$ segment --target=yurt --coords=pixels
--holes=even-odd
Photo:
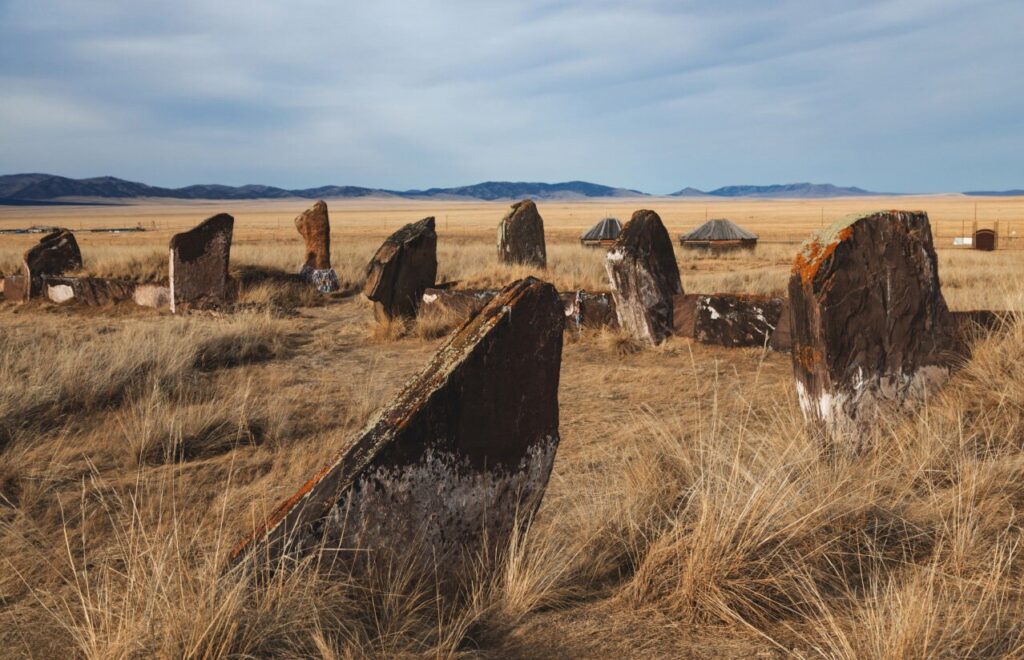
[[[622,230],[622,224],[617,218],[607,217],[598,222],[580,237],[580,243],[586,246],[603,247],[608,247],[612,246],[619,236]]]
[[[680,237],[680,243],[683,248],[698,249],[724,250],[735,249],[753,249],[757,245],[758,236],[746,230],[727,219],[711,219],[690,232]]]

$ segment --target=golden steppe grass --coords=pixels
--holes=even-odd
[[[765,657],[891,658],[1020,656],[1024,651],[1022,515],[1024,500],[1024,326],[1017,318],[998,333],[977,340],[973,359],[916,413],[875,428],[871,452],[856,456],[824,456],[819,439],[804,427],[795,399],[789,356],[752,349],[728,350],[674,338],[657,348],[643,348],[608,330],[565,337],[560,394],[562,440],[545,500],[525,537],[515,538],[496,572],[481,570],[457,599],[438,599],[429,580],[396,561],[372,564],[366,573],[338,575],[311,560],[266,582],[223,568],[227,551],[237,539],[345,443],[438,348],[445,323],[379,330],[365,301],[353,295],[311,296],[265,274],[294,271],[301,248],[288,216],[280,229],[269,218],[299,211],[303,202],[247,204],[238,216],[231,267],[244,281],[245,313],[182,317],[121,305],[103,309],[0,303],[0,645],[9,656],[84,657],[595,657]],[[158,230],[137,235],[80,234],[88,273],[154,280],[166,275],[166,235],[212,213],[212,205],[144,205],[136,207],[2,211],[0,225],[32,224],[40,214],[60,215],[70,225],[153,218]],[[783,292],[797,233],[813,227],[817,205],[767,202],[736,206],[766,220],[734,218],[762,233],[778,221],[779,242],[718,259],[676,250],[687,291]],[[447,226],[438,215],[440,277],[467,287],[498,287],[531,271],[494,264],[493,229],[503,205],[453,204]],[[1022,252],[979,253],[939,250],[943,290],[954,309],[1024,309]],[[595,215],[660,204],[645,201],[539,205],[549,228],[549,270],[537,274],[562,288],[606,289],[601,251],[580,248],[572,239]],[[388,232],[430,210],[404,203],[332,204],[333,260],[348,291],[359,288],[365,262]],[[0,270],[16,263],[24,237],[0,236]],[[667,206],[673,235],[699,210]]]

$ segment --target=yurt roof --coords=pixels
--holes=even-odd
[[[618,219],[611,217],[606,217],[598,222],[581,236],[581,240],[613,240],[617,239],[622,230],[622,224]]]
[[[759,237],[727,219],[711,219],[680,238],[684,241],[716,241],[755,240]]]

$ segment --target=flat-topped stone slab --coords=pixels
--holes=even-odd
[[[136,286],[134,282],[110,279],[89,277],[76,278],[68,277],[47,277],[45,281],[45,289],[47,298],[53,302],[62,303],[71,301],[90,306],[100,306],[121,301],[131,300]]]
[[[435,221],[432,216],[416,222],[408,224],[390,236],[377,251],[367,266],[367,277],[363,291],[364,295],[374,303],[375,316],[380,321],[397,318],[415,318],[424,291],[434,285],[437,272],[437,262]]]
[[[513,530],[529,518],[541,500],[559,441],[558,394],[564,312],[552,285],[530,278],[508,285],[441,347],[430,363],[369,423],[356,439],[286,501],[233,554],[235,561],[250,554],[275,562],[282,557],[299,557],[320,547],[349,549],[353,554],[421,548],[423,557],[444,576],[483,556],[493,558],[504,549]]]
[[[223,213],[208,218],[191,230],[174,235],[170,242],[170,257],[169,270],[171,311],[176,312],[186,307],[199,309],[220,307],[228,301],[228,269],[233,230],[233,217]]]

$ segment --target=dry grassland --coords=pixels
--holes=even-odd
[[[0,654],[17,657],[510,657],[772,657],[885,658],[1022,656],[1024,649],[1024,327],[1019,320],[975,344],[975,357],[919,413],[876,429],[873,451],[857,457],[827,457],[801,422],[788,354],[711,347],[676,338],[649,350],[605,330],[566,339],[560,393],[562,440],[544,503],[527,535],[514,541],[499,571],[481,574],[458,599],[438,599],[427,576],[412,574],[398,562],[373,565],[367,574],[337,575],[310,561],[263,584],[221,568],[231,544],[344,444],[433,355],[445,327],[377,328],[366,300],[345,293],[322,298],[274,281],[267,273],[295,271],[303,250],[291,222],[305,201],[0,209],[0,225],[146,226],[144,234],[78,234],[88,273],[146,279],[165,277],[168,236],[224,209],[237,217],[231,263],[249,311],[226,316],[174,316],[128,305],[99,309],[0,302]],[[548,234],[550,268],[538,275],[562,288],[606,289],[601,252],[578,247],[576,236],[607,212],[625,220],[640,205],[657,209],[674,236],[704,220],[705,205],[762,235],[758,251],[713,259],[677,251],[686,291],[783,292],[796,241],[828,219],[878,206],[928,209],[941,248],[974,216],[973,199],[916,198],[806,202],[613,201],[539,204]],[[383,238],[402,224],[433,213],[438,219],[440,276],[467,287],[498,286],[530,272],[495,264],[494,231],[506,203],[368,201],[331,202],[333,260],[348,293],[361,285],[363,266]],[[940,274],[950,307],[1024,310],[1024,250],[988,254],[940,248]],[[999,217],[1003,231],[1024,216],[1024,199],[979,201],[980,225]],[[33,237],[0,235],[0,271],[11,271]]]

